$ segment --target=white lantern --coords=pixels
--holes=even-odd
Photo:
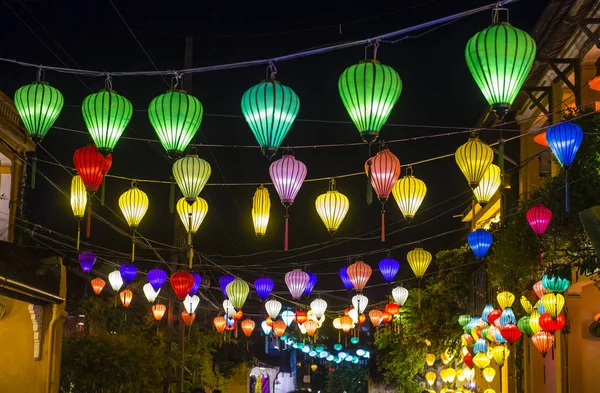
[[[392,291],[392,296],[395,302],[401,307],[405,304],[406,301],[409,294],[408,290],[401,286],[397,286],[399,287],[395,287]]]
[[[355,307],[349,311],[348,316],[350,316],[352,320],[354,326],[358,321],[358,313]],[[352,327],[354,327],[353,325]]]
[[[267,335],[269,335],[272,330],[272,327],[268,325],[266,321],[262,321],[261,326],[262,329],[264,334]]]
[[[236,311],[231,302],[229,299],[225,299],[223,302],[223,308],[229,319],[232,319],[236,312]]]
[[[281,314],[282,319],[288,328],[291,325],[294,320],[295,314],[294,312],[288,309],[286,310],[284,310]]]
[[[279,301],[273,299],[268,301],[265,304],[265,308],[270,318],[274,321],[276,320],[278,316],[281,309],[282,305]]]
[[[114,291],[117,292],[120,290],[124,283],[119,270],[115,270],[108,275],[108,279],[111,286]]]
[[[312,310],[314,313],[317,319],[321,319],[323,316],[327,308],[327,302],[320,298],[316,298],[318,299],[313,300],[310,305]]]
[[[143,291],[149,303],[153,303],[155,301],[159,294],[160,290],[160,287],[156,292],[150,283],[146,283],[143,287]]]
[[[184,300],[183,305],[188,314],[193,314],[197,308],[199,304],[200,300],[200,298],[196,295],[191,296],[188,294]]]
[[[366,308],[368,304],[368,298],[365,296],[361,294],[357,294],[352,298],[352,302],[354,309],[356,309],[358,313],[358,314],[362,314],[363,312]]]

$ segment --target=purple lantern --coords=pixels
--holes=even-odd
[[[133,281],[138,271],[137,267],[131,264],[124,264],[122,265],[121,265],[119,270],[125,285],[127,285]]]
[[[223,275],[225,276],[221,276],[218,281],[221,289],[225,297],[227,298],[228,296],[226,289],[227,285],[232,282],[235,278],[234,276],[230,275]]]
[[[167,279],[167,274],[164,270],[156,268],[149,271],[148,272],[148,280],[154,290],[157,291],[164,285]]]
[[[302,162],[297,160],[289,153],[284,153],[282,158],[272,163],[269,169],[269,174],[282,203],[286,210],[285,215],[285,231],[284,250],[288,251],[288,218],[289,220],[288,209],[292,204],[307,174],[307,168]]]
[[[285,281],[289,291],[293,299],[299,299],[302,295],[310,279],[308,274],[300,269],[295,269],[285,274]]]
[[[191,273],[194,278],[194,283],[189,293],[190,296],[195,295],[198,291],[202,282],[202,278],[199,274],[195,273]]]
[[[264,300],[268,298],[274,287],[274,281],[269,278],[265,277],[261,277],[254,282],[254,287],[257,293],[257,294],[261,300]]]
[[[307,296],[311,293],[315,286],[317,281],[317,277],[314,273],[310,272],[306,272],[309,276],[309,280],[303,292],[303,295]]]
[[[344,267],[340,269],[340,273],[339,274],[344,286],[347,290],[351,290],[355,287],[354,286],[347,273],[347,267]]]
[[[378,265],[381,273],[385,281],[392,281],[397,273],[400,267],[400,263],[396,260],[390,257],[388,257],[381,260]]]
[[[79,262],[83,271],[87,273],[89,273],[92,269],[97,259],[95,254],[91,252],[87,251],[80,254],[79,255]]]

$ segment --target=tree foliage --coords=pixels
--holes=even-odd
[[[368,377],[368,372],[366,368],[358,366],[351,366],[338,368],[333,372],[328,373],[326,380],[327,393],[367,393],[368,389],[367,379]]]

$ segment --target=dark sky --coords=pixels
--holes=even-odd
[[[194,36],[194,67],[272,57],[315,47],[374,36],[491,3],[487,0],[322,1],[144,2],[112,0],[159,69],[182,69],[185,35]],[[272,201],[271,218],[266,236],[261,242],[255,238],[250,215],[254,186],[206,187],[202,194],[209,204],[209,213],[194,241],[196,249],[207,254],[236,255],[271,250],[277,251],[244,258],[210,257],[213,261],[252,281],[264,270],[281,283],[284,273],[296,265],[320,273],[316,291],[343,289],[336,272],[349,261],[346,256],[410,242],[461,227],[460,221],[452,216],[463,212],[468,195],[449,200],[469,188],[452,158],[413,167],[415,175],[426,182],[429,193],[410,227],[403,221],[393,199],[387,205],[388,232],[408,227],[389,237],[383,246],[379,240],[379,203],[365,204],[365,177],[338,179],[338,189],[350,198],[350,211],[336,237],[357,237],[371,231],[372,240],[333,241],[333,246],[322,250],[308,245],[330,241],[330,237],[313,207],[316,197],[327,190],[327,181],[304,184],[291,210],[290,248],[305,247],[298,251],[283,252],[283,212],[274,189],[270,188]],[[419,37],[394,44],[383,42],[379,50],[379,61],[396,69],[404,84],[402,93],[387,123],[421,126],[385,126],[382,131],[383,140],[438,134],[445,130],[433,126],[473,127],[488,105],[470,76],[464,60],[464,48],[468,38],[491,23],[490,11],[460,20]],[[107,0],[88,1],[11,1],[0,5],[1,56],[39,64],[109,71],[154,70],[153,66]],[[336,81],[344,69],[364,58],[364,46],[276,64],[279,80],[294,89],[302,102],[298,117],[284,144],[295,145],[357,142],[361,141],[339,98]],[[193,93],[204,104],[205,116],[194,142],[247,145],[256,143],[240,112],[240,100],[244,91],[264,78],[266,67],[262,66],[193,75]],[[212,165],[211,182],[269,182],[268,162],[257,149],[201,148],[197,152]],[[172,167],[160,144],[121,140],[115,149],[110,173],[130,177],[168,180]],[[74,237],[77,229],[68,201],[38,175],[37,188],[27,193],[28,217],[36,223]],[[113,79],[113,88],[132,101],[136,113],[124,136],[157,139],[145,113],[150,100],[168,89],[161,77],[136,76]],[[296,150],[294,155],[308,166],[308,178],[333,176],[361,171],[368,154],[366,146]],[[82,98],[104,86],[102,78],[77,77],[48,71],[45,79],[64,93],[66,105],[56,125],[85,131],[80,109]],[[173,240],[174,221],[168,210],[169,186],[141,183],[140,187],[150,196],[150,209],[140,225],[140,233],[151,239],[171,245]],[[468,137],[467,134],[391,144],[391,151],[406,163],[454,152]],[[87,136],[52,129],[42,143],[63,165],[72,166],[73,151],[89,142]],[[0,62],[0,88],[11,96],[17,88],[36,79],[36,70]],[[509,7],[511,24],[530,31],[546,3],[542,0],[523,0]],[[90,242],[125,253],[129,251],[129,240],[95,219]],[[119,214],[117,197],[129,188],[128,181],[107,179],[106,205]],[[69,190],[70,176],[62,169],[40,163],[38,169],[65,190]],[[422,245],[432,252],[464,242],[465,232],[426,242]],[[404,257],[411,247],[394,250],[392,255],[402,263],[400,279],[413,276]],[[94,209],[123,230],[128,230],[125,223],[94,201]],[[363,258],[374,267],[384,252]],[[139,258],[156,259],[149,250],[139,249]],[[140,268],[146,270],[156,263],[139,261]],[[375,271],[371,283],[383,282]],[[40,148],[38,158],[51,159]],[[202,264],[205,274],[210,266],[206,260]],[[328,257],[340,257],[336,260],[318,261]],[[120,264],[127,259],[110,259]],[[326,120],[332,123],[299,120]]]

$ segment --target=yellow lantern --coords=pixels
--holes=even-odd
[[[559,293],[548,293],[543,295],[541,301],[546,311],[555,319],[559,313],[560,314],[564,306],[565,302],[564,296]]]
[[[505,291],[498,293],[497,298],[497,300],[503,311],[506,307],[511,307],[514,302],[514,296],[512,293]]]
[[[496,393],[496,391],[494,389],[490,388],[487,389],[483,392],[486,393]]]
[[[317,212],[331,235],[335,234],[345,217],[349,209],[349,201],[347,197],[336,190],[335,184],[335,180],[331,179],[328,192],[317,197],[315,204]]]
[[[184,226],[188,234],[192,235],[196,233],[206,216],[208,211],[208,204],[202,197],[196,197],[196,201],[190,204],[186,201],[186,198],[182,197],[178,202],[176,206],[177,211],[182,223]],[[188,238],[188,242],[192,241]]]
[[[446,355],[447,354],[443,353],[440,356],[440,358],[443,364],[446,365],[450,362],[450,361]]]
[[[256,235],[258,239],[262,239],[265,235],[269,219],[270,214],[270,210],[271,204],[268,189],[261,185],[260,185],[255,192],[253,199],[252,217]]]
[[[530,316],[529,324],[533,334],[539,333],[541,330],[541,326],[540,328],[539,321],[540,315],[536,308],[535,307],[530,315]]]
[[[79,250],[80,244],[80,225],[81,221],[85,214],[85,210],[87,205],[87,192],[82,180],[79,175],[75,175],[72,179],[71,187],[70,200],[74,216],[78,219],[77,246],[77,250]]]
[[[525,296],[521,296],[520,301],[521,304],[524,310],[527,314],[531,314],[533,310],[533,307],[531,303]]]
[[[469,141],[458,148],[455,153],[455,159],[457,164],[467,180],[472,189],[476,188],[479,184],[490,164],[492,163],[494,156],[493,150],[487,145],[481,142],[477,136],[472,136]]]
[[[488,367],[491,361],[490,360],[486,353],[480,352],[473,357],[473,362],[475,365],[481,369]]]
[[[428,353],[430,354],[427,354],[425,359],[428,366],[432,367],[436,359],[436,356],[434,354]]]
[[[501,345],[494,347],[492,350],[492,354],[494,359],[500,368],[501,367],[502,367],[505,361],[508,357],[510,354],[510,350],[506,347],[502,345]]]
[[[341,318],[338,317],[333,320],[333,327],[338,330],[342,328],[341,322]]]
[[[131,259],[133,262],[135,255],[135,235],[137,227],[148,210],[149,202],[148,195],[135,186],[135,181],[134,181],[131,188],[120,196],[119,201],[119,206],[128,224],[133,231],[132,242],[132,250]]]
[[[448,383],[450,384],[454,382],[456,375],[456,370],[452,368],[445,368],[447,369],[442,369],[440,372],[440,376],[444,382]]]
[[[482,373],[485,379],[488,383],[490,383],[494,380],[496,373],[495,369],[490,367],[488,367],[484,369],[483,368]]]
[[[457,370],[456,375],[457,380],[462,383],[465,379],[465,376],[462,369],[458,369],[460,370]]]
[[[501,172],[500,168],[496,165],[490,164],[484,174],[480,181],[478,186],[473,190],[475,196],[478,202],[481,206],[485,206],[491,199],[499,188],[501,184]]]
[[[318,368],[317,364],[311,364],[311,366],[310,367],[313,372],[315,372]]]
[[[426,373],[426,375],[425,377],[429,385],[432,387],[435,382],[437,378],[437,377],[436,373],[429,371],[431,372]]]
[[[392,191],[394,198],[405,219],[408,221],[412,220],[423,201],[427,191],[427,187],[423,181],[417,178],[412,175],[412,167],[409,167],[410,174],[396,181]]]
[[[408,262],[416,277],[416,278],[421,279],[424,275],[432,259],[432,254],[422,248],[416,248],[408,253],[407,258]]]

